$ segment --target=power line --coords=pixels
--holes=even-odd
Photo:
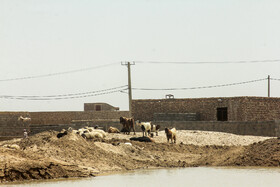
[[[186,62],[166,61],[133,61],[132,63],[152,64],[180,64],[184,65],[191,64],[223,64],[246,63],[259,63],[268,62],[266,63],[275,62],[280,62],[280,59],[275,59],[271,60],[263,60],[243,61],[184,61]],[[119,64],[117,63],[110,63],[112,64],[108,64],[97,66],[85,68],[73,70],[61,72],[44,74],[40,75],[29,76],[13,78],[4,79],[0,79],[0,82],[14,81],[31,79],[47,77],[62,75],[67,74],[76,73],[80,72],[89,71],[106,67],[107,67]]]
[[[80,98],[91,97],[100,95],[104,95],[119,92],[121,92],[128,89],[126,84],[125,86],[123,86],[107,89],[96,91],[87,92],[72,94],[51,95],[47,96],[17,96],[1,95],[0,98],[8,99],[27,100],[54,100],[71,99]]]
[[[78,96],[65,97],[51,98],[32,98],[24,97],[26,98],[20,97],[16,97],[16,96],[14,97],[10,96],[4,97],[2,98],[8,99],[25,100],[41,100],[39,101],[46,100],[56,100],[73,99],[81,98],[90,97],[102,95],[105,95],[113,93],[120,92],[124,90],[128,90],[126,89],[118,89],[120,90],[116,90],[108,92],[93,94]]]
[[[77,93],[61,94],[57,95],[37,96],[33,95],[27,96],[20,96],[4,95],[0,95],[0,98],[6,99],[27,100],[57,100],[70,99],[81,98],[97,96],[101,95],[105,95],[118,92],[128,94],[127,92],[123,92],[128,90],[128,86],[126,85],[122,85],[124,86],[120,86],[101,90],[85,92]],[[263,81],[269,79],[267,78],[262,78],[264,79],[259,79],[253,80],[234,83],[216,85],[208,86],[191,87],[179,88],[132,88],[133,90],[152,91],[174,90],[185,90],[198,89],[215,88],[222,87],[239,85],[253,83]],[[280,81],[280,79],[272,78],[270,79]]]
[[[261,60],[243,61],[184,61],[180,62],[172,61],[140,61],[134,61],[135,63],[152,64],[180,64],[184,65],[191,64],[237,64],[254,63],[261,63],[265,62],[269,63],[274,62],[280,62],[280,59],[273,59],[271,60]]]
[[[95,93],[97,93],[109,91],[122,88],[127,88],[127,85],[125,85],[121,86],[112,88],[106,89],[95,91],[84,92],[78,93],[73,93],[65,94],[55,95],[39,96],[32,95],[26,96],[11,96],[14,97],[21,97],[25,98],[23,97],[34,98],[32,97],[37,98],[42,98],[47,97],[45,98],[58,97],[70,96],[85,95]],[[1,96],[5,97],[5,95],[1,95],[3,96],[0,95],[0,97],[3,97]]]
[[[274,78],[269,78],[272,80],[280,81],[280,79]]]
[[[98,69],[111,66],[116,65],[119,63],[113,63],[109,64],[103,65],[91,67],[79,69],[67,71],[54,73],[51,73],[39,75],[29,76],[14,78],[4,79],[0,80],[0,82],[12,81],[23,80],[39,78],[55,76],[67,74],[82,72],[87,71]]]
[[[206,86],[195,87],[179,88],[132,88],[133,90],[137,90],[152,91],[169,90],[183,90],[200,89],[213,88],[220,87],[231,86],[245,84],[257,82],[265,80],[267,80],[267,78],[262,78],[264,79],[259,79],[255,80],[247,81],[235,83],[225,84],[218,85]]]

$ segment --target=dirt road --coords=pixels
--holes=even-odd
[[[42,132],[26,139],[18,139],[0,142],[0,182],[27,180],[34,179],[44,179],[93,176],[110,172],[130,170],[145,168],[174,167],[213,166],[280,166],[280,140],[275,138],[248,136],[239,136],[225,133],[194,131],[177,131],[177,144],[167,144],[165,135],[162,130],[158,136],[154,137],[155,142],[137,142],[128,140],[134,135],[114,134],[108,134],[104,140],[85,140],[81,136],[71,133],[59,139],[56,136],[58,132],[52,131]],[[143,136],[140,132],[135,136]]]

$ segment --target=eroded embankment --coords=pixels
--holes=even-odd
[[[270,139],[247,146],[225,146],[211,145],[199,146],[191,144],[185,144],[149,143],[135,142],[117,138],[108,138],[102,141],[87,141],[80,136],[75,134],[69,134],[59,139],[56,136],[58,132],[52,131],[48,131],[32,136],[27,139],[20,139],[0,142],[0,182],[27,180],[34,179],[45,179],[92,176],[108,172],[130,170],[144,168],[171,167],[210,166],[279,166],[280,160],[280,140],[276,139]],[[131,144],[124,144],[129,141]]]

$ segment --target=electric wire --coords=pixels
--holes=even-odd
[[[25,98],[23,97],[34,98],[32,97],[37,98],[42,98],[47,97],[45,98],[51,97],[49,98],[54,97],[60,97],[69,96],[84,95],[95,93],[97,93],[109,91],[121,88],[126,88],[129,86],[125,85],[123,86],[122,86],[106,89],[96,91],[92,91],[79,93],[71,93],[67,94],[53,95],[40,96],[36,95],[22,96],[12,96],[0,95],[0,97],[21,97]]]
[[[127,94],[128,85],[125,85],[112,88],[95,91],[84,92],[80,93],[73,93],[54,95],[48,95],[44,96],[34,95],[25,96],[21,95],[17,96],[9,95],[0,95],[0,98],[8,99],[31,100],[52,100],[71,99],[88,97],[92,97],[94,96],[110,94],[118,92]],[[132,88],[132,90],[154,91],[167,90],[191,90],[200,89],[215,88],[222,87],[239,85],[252,83],[267,80],[268,78],[246,81],[234,83],[224,84],[205,86],[192,87],[174,88]],[[172,62],[150,61],[133,61],[133,63],[142,63],[165,64],[217,64],[240,63],[250,63],[273,62],[280,62],[280,59],[273,60],[264,60],[242,61],[219,61],[221,62],[215,61],[201,61],[193,62],[195,61],[181,62]],[[79,72],[88,71],[105,67],[113,66],[119,63],[112,63],[98,66],[79,69],[68,71],[53,73],[39,75],[22,77],[6,79],[0,79],[0,82],[21,80],[38,78],[54,76]],[[274,78],[269,79],[272,80],[280,81],[280,79]]]
[[[0,82],[14,81],[23,80],[39,78],[55,76],[67,74],[77,73],[80,72],[89,71],[102,68],[111,66],[119,64],[117,63],[110,63],[112,64],[108,64],[97,66],[91,67],[79,69],[67,71],[54,73],[51,73],[39,75],[29,76],[14,78],[4,79],[0,79]]]
[[[270,80],[273,80],[280,81],[280,79],[276,78],[270,78]]]
[[[237,64],[254,63],[261,63],[265,62],[269,63],[274,62],[280,62],[280,59],[275,59],[269,60],[270,59],[266,60],[259,60],[243,61],[181,61],[183,62],[175,61],[132,61],[135,63],[158,64],[191,64]]]
[[[154,90],[154,91],[171,90],[190,90],[199,89],[214,88],[221,87],[232,86],[251,83],[262,81],[265,80],[267,80],[267,78],[262,78],[264,79],[259,79],[255,80],[247,81],[235,83],[225,84],[218,85],[206,86],[193,87],[179,88],[131,88],[134,90],[139,90],[150,91]]]
[[[4,95],[0,95],[0,98],[10,99],[27,100],[54,100],[69,99],[82,98],[87,97],[91,97],[100,95],[104,95],[113,93],[117,92],[121,92],[128,89],[127,87],[129,87],[126,85],[124,86],[123,86],[107,89],[95,91],[87,92],[72,94],[51,95],[47,96],[14,96]]]

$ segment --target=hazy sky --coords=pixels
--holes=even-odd
[[[280,0],[274,0],[129,0],[23,0],[0,0],[0,7],[0,111],[76,111],[83,110],[83,103],[100,102],[105,102],[124,110],[128,110],[128,97],[126,93],[118,92],[102,95],[75,99],[47,100],[29,100],[7,99],[7,96],[44,96],[59,95],[78,96],[73,94],[96,91],[127,85],[127,68],[121,65],[122,61],[136,61],[132,67],[132,88],[186,88],[234,83],[265,78],[269,75],[273,78],[280,79],[280,62],[238,63],[182,64],[176,63],[170,64],[137,63],[137,61],[147,62],[216,62],[239,61],[272,60],[280,60]],[[174,94],[175,98],[221,97],[242,96],[267,96],[267,80],[254,83],[225,87],[204,89],[152,91],[133,90],[133,99],[158,98],[164,98],[166,94]],[[271,96],[280,98],[280,80],[272,80],[271,85]],[[88,71],[82,71],[43,77],[35,77],[42,75],[79,70],[89,68]],[[30,79],[11,80],[10,79],[36,76]]]

